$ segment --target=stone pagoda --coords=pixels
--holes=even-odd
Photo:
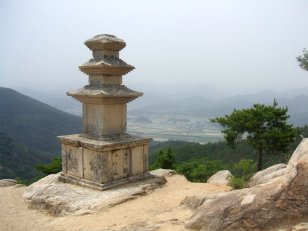
[[[128,64],[119,58],[119,51],[125,47],[126,43],[122,40],[112,35],[102,34],[85,41],[85,45],[92,51],[93,58],[84,64],[79,66],[80,70],[89,76],[89,84],[78,90],[68,92],[67,95],[71,96],[79,101],[83,104],[83,129],[81,134],[59,136],[62,148],[62,172],[60,178],[61,181],[77,184],[103,190],[115,186],[143,178],[149,175],[148,170],[148,146],[151,139],[138,137],[127,134],[126,130],[127,124],[127,103],[143,95],[142,93],[131,90],[122,84],[122,76],[134,69],[134,66]]]

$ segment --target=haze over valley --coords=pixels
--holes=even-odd
[[[139,90],[144,92],[144,96],[128,104],[128,132],[132,134],[143,136],[150,137],[157,141],[176,140],[204,143],[222,140],[223,136],[220,132],[220,127],[216,124],[209,122],[210,118],[227,115],[235,109],[251,107],[255,103],[272,104],[274,99],[277,99],[280,106],[284,107],[288,106],[290,118],[289,122],[297,126],[303,126],[308,123],[308,88],[295,89],[291,89],[284,91],[278,91],[266,90],[249,94],[234,95],[230,95],[230,93],[222,92],[217,89],[204,86],[194,87],[169,91],[161,88],[149,88],[144,85],[140,84]],[[33,90],[29,88],[19,88],[18,90],[24,94],[71,114],[81,116],[81,104],[65,94],[65,92],[60,93],[50,92],[49,93]],[[201,91],[202,87],[206,91]],[[200,90],[196,91],[197,87]]]

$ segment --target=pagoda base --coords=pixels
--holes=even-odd
[[[145,178],[150,176],[148,172],[148,146],[152,139],[131,136],[126,138],[106,141],[86,138],[78,134],[74,135],[59,136],[62,148],[62,172],[60,178],[61,181],[71,183],[96,189],[103,190],[118,186],[127,183]]]
[[[121,179],[112,181],[107,183],[101,184],[90,180],[84,179],[70,175],[65,174],[62,172],[58,179],[62,182],[67,183],[69,183],[98,190],[106,190],[115,187],[119,186],[133,182],[140,180],[148,179],[156,177],[147,172],[142,174],[141,174]]]

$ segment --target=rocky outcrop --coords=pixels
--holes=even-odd
[[[218,172],[212,176],[207,180],[207,183],[218,184],[223,184],[227,185],[229,182],[230,177],[231,179],[232,173],[231,175],[230,171],[226,170],[222,170]]]
[[[218,195],[213,197],[201,196],[195,197],[194,200],[186,198],[183,203],[190,201],[190,205],[193,203],[196,207],[194,214],[186,224],[187,228],[205,231],[243,231],[251,230],[255,231],[268,230],[273,230],[274,227],[285,222],[296,221],[300,220],[303,216],[308,214],[308,139],[304,139],[300,144],[293,154],[289,162],[284,171],[284,174],[273,179],[266,183],[258,185],[254,187],[240,190],[236,190]]]
[[[251,187],[261,184],[266,183],[277,177],[281,176],[284,174],[286,166],[286,164],[280,163],[282,164],[277,164],[270,167],[262,171],[257,172],[250,180],[248,186]]]
[[[60,216],[69,214],[82,215],[95,212],[99,209],[107,207],[111,207],[147,194],[156,188],[166,183],[166,179],[160,172],[156,172],[149,177],[145,179],[107,190],[103,191],[96,190],[75,185],[63,183],[58,180],[59,174],[50,175],[36,182],[28,187],[23,195],[23,196],[31,208],[44,209],[54,216]]]

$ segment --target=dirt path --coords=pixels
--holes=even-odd
[[[183,176],[175,175],[167,178],[168,181],[166,185],[158,189],[146,196],[142,196],[137,199],[106,209],[97,212],[97,213],[80,216],[53,217],[44,212],[28,208],[22,197],[25,187],[17,187],[13,186],[0,188],[0,231],[6,231],[10,230],[19,231],[39,231],[43,230],[50,231],[106,231],[104,230],[114,231],[118,230],[125,231],[133,230],[136,231],[157,230],[176,231],[186,230],[184,227],[185,220],[191,216],[192,212],[188,209],[179,206],[180,202],[188,195],[195,195],[201,193],[215,193],[229,190],[228,186],[216,186],[211,184],[193,183],[188,182]]]

